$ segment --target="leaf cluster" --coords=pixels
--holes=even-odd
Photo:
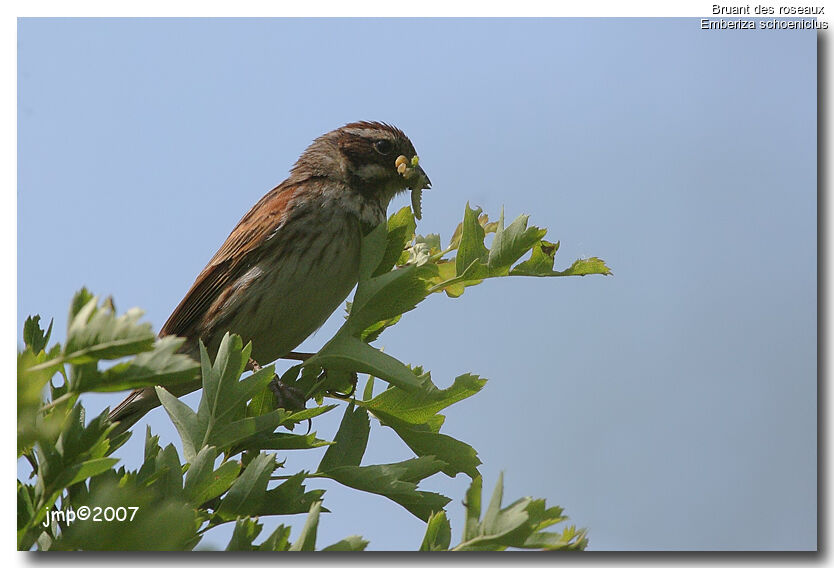
[[[136,308],[118,316],[112,299],[101,300],[82,288],[72,300],[65,342],[49,345],[53,324],[42,330],[39,315],[26,319],[23,331],[24,347],[18,354],[18,459],[27,459],[33,471],[30,480],[18,480],[18,549],[187,550],[197,547],[206,532],[222,524],[235,523],[227,550],[315,551],[316,536],[325,490],[306,488],[310,480],[383,496],[427,523],[420,550],[584,549],[586,532],[571,526],[558,533],[544,530],[566,520],[560,507],[546,508],[544,500],[525,497],[502,509],[503,481],[499,480],[489,506],[481,519],[479,459],[475,448],[441,431],[445,418],[442,411],[480,392],[487,380],[468,373],[456,377],[449,386],[440,389],[421,366],[410,366],[371,345],[429,295],[442,292],[452,299],[487,279],[510,276],[560,276],[611,273],[597,258],[578,260],[563,272],[552,269],[558,245],[543,240],[545,230],[529,226],[525,215],[504,226],[503,213],[495,223],[467,205],[463,220],[444,249],[438,235],[418,236],[413,212],[405,207],[363,239],[359,282],[343,325],[316,355],[282,374],[279,381],[317,403],[297,412],[278,407],[273,391],[277,377],[273,366],[246,372],[252,346],[227,333],[216,354],[201,345],[200,363],[177,351],[184,339],[173,337],[157,338]],[[163,446],[147,428],[143,463],[137,470],[125,470],[113,454],[134,432],[116,433],[105,412],[87,421],[80,398],[83,393],[120,391],[153,386],[181,438],[181,454],[173,444]],[[445,509],[451,498],[419,488],[423,480],[440,473],[452,477],[462,473],[473,479],[466,497],[467,518],[459,544],[453,544]],[[413,453],[412,458],[392,463],[362,464],[374,422],[391,429]],[[85,507],[139,507],[134,520],[98,523],[70,519],[71,513]],[[296,433],[295,426],[343,405],[342,422],[332,439],[320,438],[316,432]],[[307,514],[306,524],[292,540],[290,527],[282,524],[268,535],[262,535],[261,516]],[[289,450],[319,451],[325,450],[315,471],[287,471]],[[201,397],[196,411],[173,395],[179,384],[201,380]],[[327,551],[363,550],[369,542],[356,535],[320,549]],[[359,373],[367,376],[362,393],[343,404],[336,392],[355,392]],[[374,393],[380,379],[386,388]]]

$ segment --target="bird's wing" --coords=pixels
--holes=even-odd
[[[298,190],[298,186],[281,184],[263,197],[240,221],[208,264],[198,276],[192,286],[161,329],[160,336],[171,335],[193,337],[198,329],[198,324],[202,316],[208,309],[249,266],[258,253],[259,247],[275,229],[285,221],[289,210],[289,203]]]

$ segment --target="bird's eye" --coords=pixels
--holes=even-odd
[[[393,144],[389,140],[384,139],[378,140],[373,144],[376,151],[383,155],[387,155],[391,152],[393,148]]]

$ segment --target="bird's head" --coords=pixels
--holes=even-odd
[[[419,191],[430,188],[430,180],[418,162],[417,154],[411,141],[399,128],[380,122],[354,122],[318,137],[300,157],[294,169],[308,171],[318,176],[334,178],[361,193],[367,198],[379,199],[385,206],[396,195],[408,189]]]

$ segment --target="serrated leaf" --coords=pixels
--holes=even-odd
[[[214,470],[214,463],[218,455],[218,449],[212,446],[208,446],[202,449],[190,466],[186,475],[183,492],[185,499],[196,507],[224,493],[232,484],[237,477],[240,470],[240,464],[233,461],[227,461]]]
[[[503,208],[502,210],[497,229],[488,258],[488,264],[491,275],[506,275],[509,271],[509,267],[525,254],[538,242],[543,238],[547,231],[536,227],[527,227],[529,215],[521,215],[514,220],[508,228],[504,229]]]
[[[424,538],[419,550],[422,551],[443,551],[448,550],[451,542],[451,527],[444,510],[432,514],[428,521]]]
[[[560,549],[582,549],[588,543],[584,539],[584,531],[577,537],[573,527],[568,527],[563,534],[542,532],[543,528],[564,520],[559,507],[547,509],[544,500],[527,497],[517,500],[505,508],[501,507],[503,492],[503,475],[500,475],[491,500],[483,520],[479,522],[480,508],[481,478],[476,478],[471,484],[465,503],[467,513],[462,542],[453,550],[503,550],[510,547],[519,548]]]
[[[328,405],[324,405],[307,408],[289,413],[288,414],[283,423],[284,425],[291,424],[296,424],[318,416],[330,411],[339,406],[334,404],[330,404]]]
[[[363,392],[362,400],[366,402],[372,399],[374,395],[373,396],[375,378],[371,375],[369,375],[365,384]]]
[[[40,319],[40,315],[28,316],[24,323],[23,336],[25,346],[31,350],[36,355],[40,352],[45,349],[47,345],[52,332],[53,320],[50,321],[47,331],[44,333],[39,324]]]
[[[395,265],[407,243],[411,241],[416,230],[416,223],[413,213],[409,207],[405,206],[388,218],[387,225],[387,237],[386,248],[381,260],[371,276],[378,276],[391,270]]]
[[[198,418],[206,440],[213,429],[243,417],[245,413],[245,407],[241,407],[238,403],[245,403],[247,394],[251,397],[264,388],[273,375],[271,366],[265,368],[242,381],[238,382],[251,353],[251,342],[244,347],[240,336],[226,333],[221,341],[214,363],[210,365],[210,358],[201,341],[201,364],[203,368],[203,392],[198,408]]]
[[[71,302],[68,318],[68,322],[72,322],[75,317],[82,308],[95,298],[94,295],[83,286],[79,291],[75,293]]]
[[[155,339],[149,323],[137,323],[144,312],[136,308],[129,309],[123,316],[116,316],[115,313],[104,307],[97,307],[98,300],[94,297],[81,308],[69,324],[66,342],[61,360],[75,364],[82,364],[104,359],[114,359],[139,353],[151,349]]]
[[[377,322],[394,318],[412,309],[427,296],[427,281],[435,272],[434,266],[420,266],[408,265],[359,283],[354,296],[351,312],[345,325],[347,329],[343,333],[350,331],[352,335],[357,336]]]
[[[221,448],[228,448],[241,444],[245,444],[248,439],[267,433],[273,433],[286,417],[287,411],[280,409],[264,415],[246,418],[224,425],[213,430],[209,433],[204,443],[214,445]]]
[[[421,424],[426,422],[433,416],[443,409],[455,403],[465,399],[479,392],[487,382],[476,375],[466,374],[456,377],[452,385],[445,389],[439,389],[432,383],[430,373],[416,377],[422,388],[410,392],[397,388],[391,388],[384,391],[369,401],[356,402],[373,413],[383,412],[387,415],[412,424]]]
[[[258,416],[272,412],[275,408],[275,395],[269,387],[262,389],[262,390],[252,398],[246,409],[246,417]]]
[[[160,449],[159,444],[159,436],[152,435],[150,425],[146,425],[146,433],[144,449],[144,462],[155,458]]]
[[[481,208],[471,209],[467,202],[461,230],[461,237],[456,260],[456,275],[461,276],[473,263],[480,264],[486,263],[488,256],[488,250],[484,244],[485,232],[478,220],[478,216],[481,212]]]
[[[339,541],[322,549],[323,552],[346,552],[363,551],[370,542],[357,535],[353,535]]]
[[[97,483],[90,482],[90,493],[72,505],[76,511],[82,506],[106,508],[111,507],[115,510],[121,507],[127,509],[128,515],[124,521],[102,522],[76,522],[67,524],[52,548],[56,550],[186,550],[192,548],[200,538],[195,538],[196,514],[192,507],[175,496],[164,494],[156,484],[148,485],[138,483],[135,476],[117,476],[113,471],[113,475],[105,474],[93,478]],[[137,507],[134,517],[130,515],[130,507]]]
[[[370,429],[370,424],[367,412],[364,408],[358,407],[351,403],[346,408],[338,431],[334,439],[334,444],[329,446],[318,467],[318,471],[325,471],[342,466],[359,466],[367,445]]]
[[[84,385],[86,391],[107,392],[126,390],[158,385],[171,386],[198,379],[200,365],[189,356],[176,352],[185,339],[172,336],[158,338],[151,351],[144,352],[127,361],[118,364],[102,372],[99,383],[95,385]]]
[[[474,448],[463,442],[447,435],[438,433],[428,424],[413,425],[382,414],[377,416],[385,426],[391,427],[417,456],[433,456],[445,463],[441,471],[452,478],[459,473],[464,473],[473,478],[477,477],[479,473],[477,468],[481,463]]]
[[[322,505],[322,501],[316,501],[311,507],[306,521],[298,538],[289,548],[290,551],[311,551],[315,550],[315,543],[317,535],[318,520]]]
[[[98,475],[108,470],[116,464],[120,460],[116,458],[97,458],[88,460],[76,465],[71,466],[65,470],[73,474],[71,478],[66,482],[66,486],[72,485],[81,481]]]
[[[492,534],[498,531],[498,521],[503,495],[503,472],[500,472],[493,494],[487,509],[484,514],[484,518],[482,524],[484,533]]]
[[[584,259],[578,259],[567,269],[558,273],[559,276],[581,276],[595,274],[608,275],[612,274],[611,270],[606,266],[604,261],[596,257],[591,257]]]
[[[18,354],[17,365],[17,439],[18,455],[20,455],[40,437],[52,438],[57,436],[57,425],[46,430],[40,412],[44,388],[54,374],[56,369],[44,368],[35,371],[31,369],[42,362],[41,358],[28,349]]]
[[[291,528],[282,524],[277,527],[257,548],[257,550],[264,551],[287,551],[289,548],[289,539]]]
[[[345,485],[359,490],[382,495],[398,503],[420,519],[427,521],[432,512],[441,510],[451,499],[439,494],[417,490],[417,482],[440,471],[446,464],[430,456],[426,456],[396,463],[365,466],[342,466],[320,473],[319,475],[331,478]]]
[[[156,387],[155,391],[159,399],[175,426],[182,440],[184,456],[187,462],[192,462],[202,447],[203,433],[199,424],[197,414],[189,407],[162,387]]]
[[[302,471],[292,476],[276,487],[266,492],[262,498],[256,514],[261,515],[283,515],[307,512],[315,501],[319,501],[324,493],[323,490],[306,491],[303,481],[307,478],[307,472]]]
[[[262,505],[270,475],[276,466],[274,456],[267,454],[259,454],[249,463],[244,471],[234,482],[217,510],[217,515],[223,519],[230,520],[236,517],[256,514]]]
[[[481,501],[482,485],[482,477],[477,475],[472,481],[466,493],[465,499],[463,504],[466,509],[466,515],[462,541],[469,541],[479,536],[480,528]]]
[[[371,343],[377,340],[383,331],[388,328],[393,326],[401,320],[402,315],[397,315],[395,317],[379,321],[373,324],[363,331],[360,336],[361,340],[367,343]]]
[[[243,518],[236,521],[232,536],[225,550],[228,551],[250,551],[256,549],[252,544],[264,527],[256,521],[248,518]]]
[[[165,472],[157,478],[156,485],[166,496],[170,498],[181,497],[183,490],[183,480],[182,467],[176,450],[172,444],[169,444],[158,453],[155,459],[157,472]]]
[[[559,248],[560,242],[552,243],[543,240],[533,245],[530,259],[520,263],[511,269],[510,275],[527,276],[533,276],[550,274],[553,270],[555,255]]]
[[[303,435],[280,432],[273,432],[275,433],[262,434],[247,438],[231,450],[231,455],[244,451],[281,450],[299,450],[330,446],[332,442],[317,437],[315,432]]]
[[[345,334],[338,334],[330,341],[314,356],[307,361],[305,365],[315,365],[328,369],[347,372],[365,373],[373,375],[406,390],[414,390],[419,389],[420,385],[408,367],[396,359],[370,346],[359,339]]]

